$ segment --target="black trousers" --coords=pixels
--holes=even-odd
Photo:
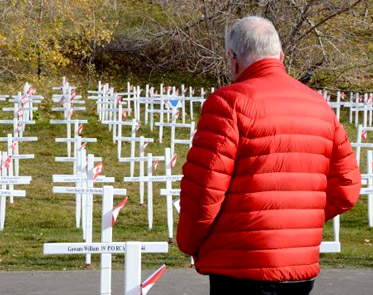
[[[297,282],[286,282],[282,283],[274,282],[258,281],[242,279],[238,279],[230,277],[218,275],[210,275],[210,295],[309,295],[314,285],[314,280],[305,281]]]

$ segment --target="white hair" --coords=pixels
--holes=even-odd
[[[250,64],[258,60],[268,57],[280,57],[281,50],[281,43],[277,32],[272,22],[264,18],[256,16],[249,16],[236,21],[232,26],[226,35],[226,50],[234,53],[238,61],[244,65],[248,66]]]

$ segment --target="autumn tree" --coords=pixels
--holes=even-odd
[[[75,62],[77,68],[87,65],[94,57],[96,47],[110,40],[116,23],[106,21],[107,15],[110,15],[113,8],[104,1],[90,0],[77,0],[73,1],[59,0],[13,0],[0,2],[1,23],[0,28],[0,69],[3,75],[7,75],[14,79],[27,77],[34,74],[43,75],[54,73],[59,67],[63,67]]]

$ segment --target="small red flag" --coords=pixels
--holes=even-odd
[[[88,143],[87,142],[83,143],[80,147],[80,151],[81,150],[85,149]]]
[[[23,118],[24,112],[24,110],[25,109],[22,108],[18,109],[17,113],[18,111],[18,116],[19,118]]]
[[[83,128],[83,124],[81,124],[78,126],[77,133],[79,136],[82,132],[84,127]]]
[[[177,158],[177,154],[175,153],[171,159],[170,164],[171,168],[174,168],[176,164]]]
[[[174,115],[173,118],[175,121],[177,120],[180,114],[180,110],[177,110]]]
[[[18,138],[16,138],[12,143],[11,147],[12,151],[16,151],[15,150],[18,144]]]
[[[141,125],[141,124],[142,123],[138,122],[135,127],[135,132],[136,132],[140,129]]]
[[[99,175],[101,174],[102,170],[102,162],[99,162],[93,169],[93,180],[96,180]]]
[[[23,106],[27,103],[27,99],[26,96],[24,96],[21,98],[21,102]]]
[[[148,292],[159,279],[163,274],[165,270],[167,265],[165,264],[164,264],[158,269],[141,284],[141,295],[146,295]]]
[[[155,160],[152,166],[153,166],[153,171],[155,171],[156,170],[159,163],[159,159],[158,159],[156,160]]]
[[[191,136],[191,139],[193,139],[197,131],[198,130],[194,130],[191,134],[190,138]]]
[[[26,94],[27,96],[31,96],[35,94],[36,93],[36,89],[34,87],[30,86]]]
[[[24,125],[25,124],[19,123],[17,127],[16,132],[18,132],[22,131],[22,130],[24,126]]]
[[[142,147],[142,151],[144,151],[148,145],[149,144],[149,140],[145,142],[144,143]]]
[[[115,208],[114,207],[112,211],[112,215],[111,226],[113,227],[122,208],[124,207],[128,200],[128,197],[126,197],[120,202],[119,206],[118,204]]]
[[[361,137],[365,142],[367,139],[367,130],[364,130],[361,135]]]
[[[3,166],[8,169],[9,169],[12,159],[12,156],[8,156],[8,158],[4,161]]]
[[[76,95],[76,90],[72,90],[71,92],[71,96],[70,101],[74,101],[76,97],[77,93]]]

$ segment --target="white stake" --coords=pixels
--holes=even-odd
[[[172,196],[173,195],[169,194],[166,196],[167,210],[167,216],[168,232],[169,242],[173,243],[173,217]],[[171,168],[172,170],[171,163],[171,157],[170,148],[166,148],[165,151],[165,160],[166,172],[166,176],[169,177],[171,176]],[[166,189],[171,191],[172,187],[172,181],[168,180],[167,182],[166,180]]]
[[[153,220],[153,183],[150,181],[147,182],[147,186],[148,208],[148,226],[149,230],[152,230]],[[150,153],[148,153],[147,170],[147,175],[148,177],[152,177],[153,169],[153,163],[152,154]]]
[[[373,227],[373,194],[368,194],[368,221],[369,227]],[[369,150],[367,156],[367,173],[371,175],[373,174],[373,169],[372,164],[373,166],[373,151],[371,150]],[[373,177],[370,177],[368,180],[368,186],[369,188],[373,188]]]
[[[102,207],[102,227],[101,243],[112,243],[112,228],[111,224],[113,204],[113,187],[109,186],[104,186],[103,190]],[[111,295],[111,274],[112,254],[101,254],[101,268],[100,291],[100,295]]]
[[[127,242],[126,245],[125,268],[125,274],[124,278],[125,286],[124,295],[141,295],[141,242]]]

